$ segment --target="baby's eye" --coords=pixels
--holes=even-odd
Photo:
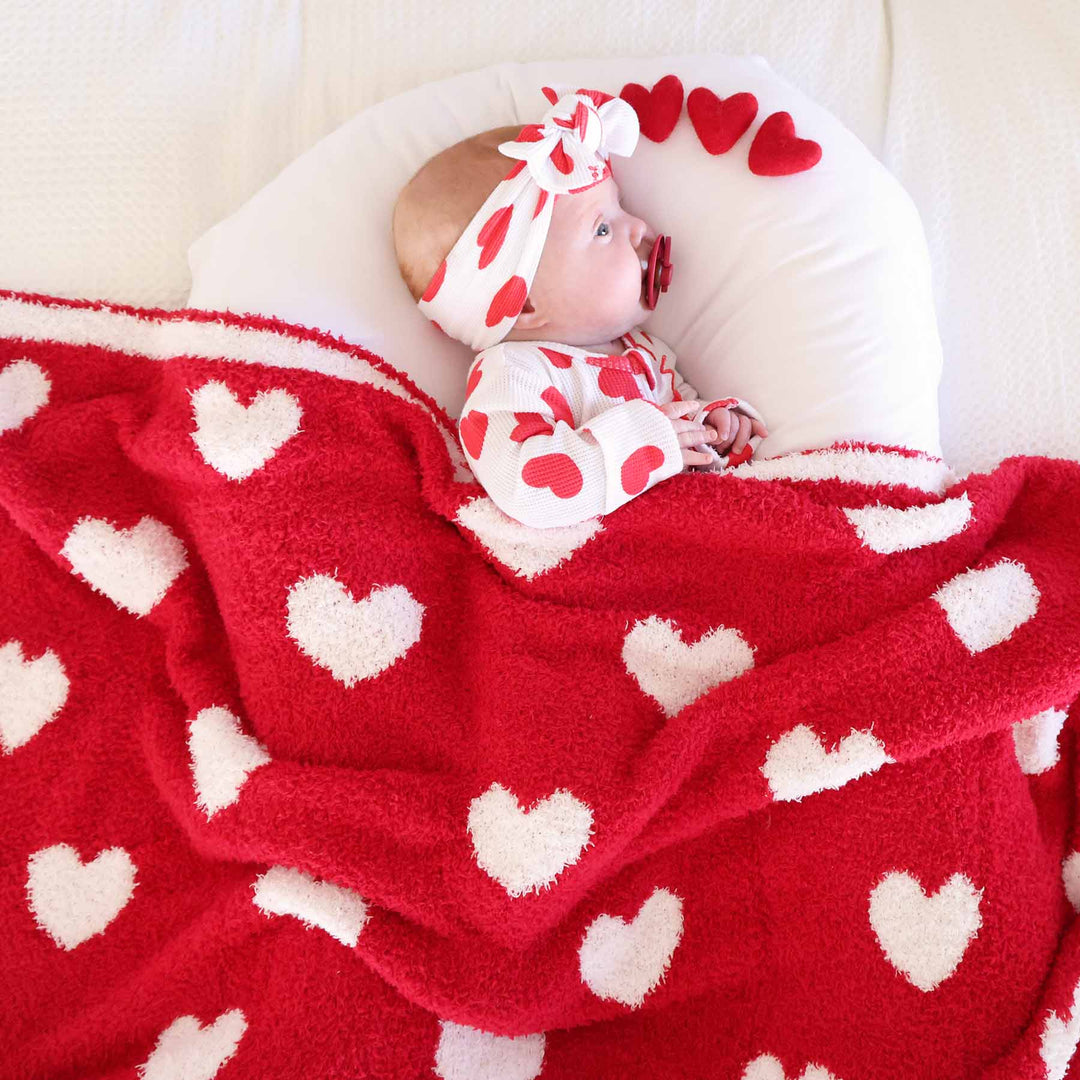
[[[610,225],[606,222],[602,222],[597,228],[597,235],[601,236],[605,236],[610,234]],[[600,230],[604,230],[605,229],[608,231],[602,234]]]

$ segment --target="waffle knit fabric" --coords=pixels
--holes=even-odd
[[[663,480],[688,468],[718,470],[747,461],[762,441],[756,434],[737,455],[728,450],[721,455],[705,441],[693,448],[709,456],[708,464],[685,466],[672,420],[657,407],[664,403],[697,399],[697,391],[676,371],[674,350],[659,338],[637,327],[621,337],[622,354],[606,355],[559,342],[503,341],[480,351],[469,371],[466,398],[458,424],[460,438],[474,474],[497,507],[520,523],[539,528],[574,525],[611,512]],[[760,420],[760,413],[739,397],[703,401],[683,419],[701,422],[715,409],[727,408]]]

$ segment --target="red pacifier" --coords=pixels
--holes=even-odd
[[[671,237],[663,235],[657,237],[651,250],[645,275],[645,305],[650,309],[654,309],[660,293],[668,290],[672,274],[672,265],[670,257],[671,247]]]

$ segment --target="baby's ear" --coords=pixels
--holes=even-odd
[[[528,296],[524,303],[522,310],[514,324],[514,329],[529,331],[536,330],[546,324],[547,320],[542,314],[536,311]]]

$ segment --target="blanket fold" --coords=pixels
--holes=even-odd
[[[806,1078],[1066,1077],[1080,1034],[1080,856],[1074,831],[1076,728],[1080,690],[1080,463],[1022,456],[959,480],[943,462],[901,448],[853,444],[668,479],[604,518],[550,531],[521,526],[498,510],[468,472],[451,418],[385,360],[323,333],[262,318],[191,310],[166,312],[0,291],[0,769],[3,971],[13,1002],[0,1033],[0,1072],[6,1077],[439,1077],[449,1080],[663,1077]]]

